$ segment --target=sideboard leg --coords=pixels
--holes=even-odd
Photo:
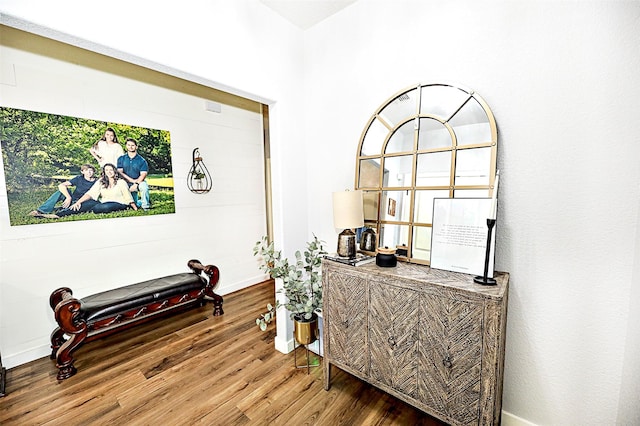
[[[325,359],[324,364],[324,388],[327,392],[330,388],[330,382],[331,376],[330,378],[331,372],[331,364]]]

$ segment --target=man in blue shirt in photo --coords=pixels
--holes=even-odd
[[[58,190],[53,193],[45,202],[35,210],[32,211],[27,215],[41,218],[54,212],[56,208],[56,204],[62,200],[62,208],[67,208],[74,203],[86,193],[94,184],[96,180],[94,166],[90,164],[83,164],[80,169],[81,174],[69,180],[63,182],[58,185]],[[72,192],[68,190],[72,187],[76,189]]]
[[[119,173],[127,182],[137,205],[146,211],[151,208],[150,202],[149,187],[145,179],[148,174],[148,162],[141,156],[137,152],[138,148],[138,144],[136,140],[131,138],[127,138],[126,143],[126,153],[118,158],[117,169]]]

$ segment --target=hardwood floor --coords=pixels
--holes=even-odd
[[[78,374],[60,383],[56,379],[55,361],[43,358],[7,371],[6,397],[0,398],[0,425],[91,425],[95,424],[128,425],[373,425],[444,425],[426,414],[383,392],[333,367],[332,384],[330,391],[323,390],[323,367],[312,368],[308,376],[306,369],[295,369],[293,352],[285,355],[274,349],[274,324],[265,333],[256,328],[255,319],[266,304],[274,299],[273,283],[268,282],[225,296],[224,316],[212,317],[212,303],[84,345],[75,353]],[[304,352],[300,348],[298,362]]]

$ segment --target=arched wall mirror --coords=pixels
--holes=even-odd
[[[496,173],[497,129],[493,114],[483,99],[470,89],[450,84],[434,83],[419,85],[402,90],[388,100],[371,116],[361,136],[357,154],[355,188],[363,191],[364,201],[365,225],[377,230],[377,246],[397,248],[398,259],[417,263],[430,264],[433,199],[438,198],[480,198],[491,197]]]

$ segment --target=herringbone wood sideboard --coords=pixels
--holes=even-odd
[[[382,268],[372,264],[355,267],[324,259],[323,264],[324,376],[326,390],[330,388],[331,364],[452,425],[491,425],[500,423],[509,273],[496,273],[497,286],[482,286],[473,282],[473,276],[434,269],[421,265],[402,263],[392,268]]]

